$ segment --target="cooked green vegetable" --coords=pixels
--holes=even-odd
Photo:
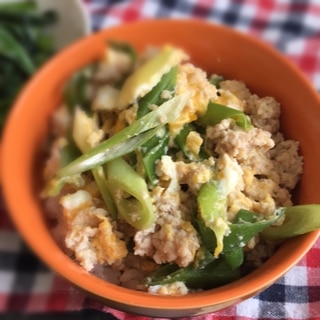
[[[201,125],[206,127],[207,126],[213,126],[217,124],[223,120],[230,118],[234,120],[237,125],[245,130],[249,130],[252,126],[249,119],[243,112],[217,103],[209,102],[206,112],[198,118],[196,122]]]
[[[161,96],[164,89],[170,92],[173,92],[175,88],[177,73],[177,67],[173,67],[168,73],[164,74],[158,84],[147,94],[140,99],[139,98],[138,105],[137,118],[140,118],[150,112],[153,105],[160,105],[167,100]]]
[[[16,40],[14,36],[7,31],[4,27],[0,26],[0,55],[8,59],[8,60],[15,61],[16,65],[20,68],[22,72],[29,76],[35,71],[35,66],[30,56],[28,56],[26,49]]]
[[[232,269],[234,269],[242,265],[244,257],[243,247],[245,246],[248,241],[263,230],[275,223],[284,213],[283,209],[277,210],[274,215],[267,219],[263,216],[247,210],[241,209],[232,223],[230,224],[228,233],[223,238],[223,247],[222,256]],[[217,246],[217,237],[216,237],[213,229],[207,226],[203,220],[196,219],[196,224],[204,244],[207,249],[212,252]]]
[[[70,134],[70,135],[67,136],[66,143],[63,147],[61,151],[60,166],[61,168],[67,165],[71,162],[78,158],[80,155],[81,157],[81,153],[79,149],[76,145]]]
[[[199,210],[199,214],[205,225],[213,231],[217,240],[216,245],[214,252],[214,256],[217,258],[223,249],[223,240],[224,236],[229,229],[229,226],[227,222],[226,213],[227,198],[221,191],[217,182],[214,180],[204,184],[201,188],[198,195],[197,200]]]
[[[51,24],[57,22],[57,15],[54,11],[50,10],[40,13],[37,9],[36,4],[32,1],[26,1],[26,3],[21,2],[11,3],[0,3],[0,18],[3,23],[22,25],[29,27],[37,27],[41,28],[46,27]]]
[[[224,258],[233,270],[243,264],[244,256],[243,248],[250,239],[273,224],[284,214],[284,210],[280,208],[271,216],[267,218],[261,215],[258,215],[253,212],[246,210],[240,210],[232,224],[230,226],[230,234],[224,237],[224,251],[223,249]]]
[[[181,281],[185,283],[188,288],[197,289],[208,289],[220,286],[232,282],[241,277],[241,269],[231,269],[227,263],[222,259],[213,260],[211,255],[211,257],[201,268],[197,268],[194,264],[184,268],[179,268],[174,265],[166,265],[161,267],[149,277],[145,280],[148,286],[169,284],[177,281]]]
[[[144,179],[122,158],[118,158],[108,162],[105,166],[106,170],[108,183],[108,187],[113,197],[116,206],[121,217],[128,223],[139,230],[148,228],[153,224],[155,217],[151,198],[149,194],[147,185]]]
[[[151,184],[155,184],[157,178],[155,170],[155,164],[158,159],[165,153],[169,142],[169,132],[165,126],[164,129],[156,135],[140,148],[139,151],[141,153],[142,163],[147,177]],[[158,84],[147,94],[138,101],[138,105],[137,116],[138,119],[151,112],[151,108],[155,106],[159,106],[163,103],[169,99],[161,96],[164,90],[168,91],[173,93],[175,88],[176,83],[177,71],[177,67],[173,67],[168,73],[164,74]]]
[[[46,28],[53,25],[57,20],[57,15],[54,11],[38,12],[36,5],[33,1],[16,1],[18,2],[0,3],[0,19],[1,23],[0,30],[0,132],[2,129],[8,112],[20,90],[33,74],[54,52],[54,42],[52,37],[47,33]]]
[[[118,99],[118,107],[121,109],[125,108],[136,100],[142,97],[152,90],[152,88],[158,84],[164,74],[168,73],[173,67],[177,66],[180,62],[186,58],[186,56],[184,52],[178,49],[174,48],[170,46],[166,46],[154,56],[127,77],[121,89]]]
[[[153,140],[154,145],[152,148],[148,149],[147,150],[146,145],[142,146],[142,161],[146,175],[151,184],[155,185],[157,181],[156,168],[155,170],[156,162],[157,160],[161,158],[162,155],[166,154],[168,147],[170,136],[166,128],[164,126],[163,131],[163,133],[160,132],[159,134],[154,136],[152,140]]]
[[[58,171],[58,176],[63,177],[81,173],[92,169],[104,164],[109,161],[132,152],[136,150],[140,146],[154,136],[161,127],[155,127],[132,137],[118,141],[118,143],[113,143],[115,139],[111,139],[117,136],[116,135],[112,137],[95,147],[91,149],[66,166],[62,168]]]
[[[95,63],[85,68],[74,74],[69,81],[68,81],[64,91],[64,99],[69,110],[72,114],[76,106],[78,106],[85,110],[90,110],[91,102],[90,98],[88,95],[89,87],[91,80],[92,74],[96,68]]]
[[[154,136],[161,127],[167,123],[175,120],[184,106],[186,99],[183,95],[172,99],[164,103],[155,110],[149,113],[143,117],[137,120],[132,124],[117,133],[97,146],[93,148],[71,163],[58,171],[57,175],[60,177],[77,174],[91,169],[106,162],[129,153],[135,150],[153,136]]]
[[[211,251],[216,248],[217,242],[213,230],[205,225],[203,220],[196,219],[196,225],[204,245],[199,251],[195,263],[185,268],[180,268],[175,265],[166,264],[155,271],[145,280],[148,285],[170,284],[176,281],[184,281],[189,288],[211,288],[226,284],[235,280],[242,275],[241,265],[243,264],[244,258],[243,248],[250,239],[277,221],[284,214],[284,210],[276,210],[274,215],[268,219],[247,210],[240,210],[232,224],[230,224],[230,233],[223,240],[223,253],[219,258],[215,258]]]
[[[102,166],[98,166],[98,167],[92,169],[92,173],[96,183],[98,187],[105,204],[112,218],[115,219],[117,218],[117,210],[116,206],[109,189],[108,181],[103,168]]]
[[[29,12],[37,9],[36,5],[34,1],[19,1],[13,2],[7,1],[9,2],[4,2],[0,4],[0,8],[1,12],[6,11],[19,13],[17,12]]]
[[[283,223],[279,226],[272,226],[268,228],[261,232],[261,236],[265,239],[275,241],[281,241],[286,239],[292,237],[307,233],[316,229],[320,228],[320,204],[311,204],[309,205],[300,205],[288,207],[284,208],[285,219]]]
[[[113,219],[108,231],[99,221],[93,223],[99,232],[90,239],[93,253],[99,255],[102,249],[106,255],[98,261],[117,269],[121,273],[129,261],[133,263],[143,260],[149,272],[144,283],[151,293],[184,294],[191,289],[208,289],[229,283],[251,271],[255,266],[251,259],[255,251],[259,252],[266,248],[265,256],[258,257],[261,263],[285,239],[320,228],[320,205],[310,205],[283,207],[283,203],[290,203],[292,187],[284,186],[282,174],[288,168],[272,162],[280,167],[269,176],[271,143],[262,150],[254,144],[249,148],[242,137],[251,138],[249,130],[253,127],[248,116],[240,110],[243,102],[240,96],[235,95],[235,109],[213,102],[222,100],[224,92],[234,94],[225,85],[220,100],[213,85],[219,90],[223,77],[215,75],[209,79],[193,65],[181,63],[188,56],[180,49],[166,46],[150,55],[137,58],[135,50],[124,42],[108,42],[108,51],[105,59],[96,62],[70,80],[66,88],[66,97],[73,120],[72,139],[66,134],[67,146],[62,150],[61,167],[46,188],[49,196],[56,195],[65,184],[70,184],[63,191],[64,199],[75,200],[69,190],[83,189],[93,201],[92,207],[99,208],[98,214]],[[288,174],[298,181],[302,168],[301,158],[296,149],[288,152],[298,172]],[[132,254],[128,259],[115,254],[122,250],[113,240],[120,240]],[[82,211],[81,207],[67,222],[70,226],[68,236],[73,236],[73,226]],[[74,252],[77,260],[83,265],[85,258],[71,242],[68,248]],[[225,119],[231,119],[228,129],[218,127],[208,131],[207,126],[214,126]],[[119,66],[119,74],[102,74]],[[278,188],[285,190],[283,197],[276,197]],[[87,237],[85,224],[78,234]],[[78,147],[84,154],[74,159]],[[107,249],[104,241],[112,234]],[[261,128],[261,134],[271,133]],[[254,106],[258,114],[259,103]],[[270,214],[276,203],[278,208]],[[210,88],[201,93],[202,88]]]
[[[202,160],[208,158],[208,155],[204,147],[204,144],[201,145],[199,152],[199,154],[195,154],[189,150],[188,146],[187,145],[187,139],[188,135],[192,132],[199,132],[199,129],[195,127],[196,126],[192,123],[186,123],[175,138],[175,142],[179,148],[183,153],[188,160],[193,161],[197,161]]]

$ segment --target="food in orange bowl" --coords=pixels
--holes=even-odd
[[[69,242],[68,248],[76,259],[70,259],[51,235],[47,214],[39,193],[48,198],[57,183],[66,178],[69,192],[75,194],[79,189],[86,202],[94,201],[102,216],[99,221],[106,227],[114,226],[111,208],[102,202],[111,194],[115,204],[119,224],[128,224],[131,229],[125,228],[106,234],[117,237],[128,247],[124,235],[153,227],[155,220],[130,218],[125,219],[128,208],[137,208],[138,199],[141,211],[160,212],[154,201],[145,204],[146,197],[141,197],[141,188],[151,191],[154,180],[150,179],[141,187],[139,179],[127,167],[143,169],[144,149],[140,147],[152,136],[161,137],[164,128],[169,128],[170,142],[154,162],[157,167],[149,171],[160,181],[162,190],[170,188],[170,181],[174,180],[167,151],[183,164],[205,164],[205,172],[213,166],[205,181],[199,181],[196,174],[178,182],[185,198],[195,198],[190,208],[196,206],[198,227],[190,217],[185,217],[182,231],[193,229],[196,241],[184,248],[192,252],[190,259],[182,252],[177,260],[160,257],[160,245],[156,262],[175,264],[181,269],[202,261],[200,253],[216,261],[227,253],[222,251],[235,243],[227,245],[225,241],[231,233],[230,224],[236,219],[250,223],[244,219],[251,210],[265,215],[271,224],[280,223],[285,216],[276,216],[262,209],[265,199],[260,199],[238,208],[227,193],[218,199],[228,201],[228,214],[232,216],[229,222],[223,214],[219,225],[210,220],[214,214],[206,204],[217,184],[212,182],[214,175],[227,177],[233,167],[232,177],[238,169],[238,157],[212,148],[225,138],[221,135],[230,129],[247,135],[252,125],[259,134],[267,135],[270,143],[267,149],[261,149],[259,156],[265,157],[275,145],[282,144],[282,151],[287,142],[295,165],[294,172],[284,170],[281,175],[292,178],[295,182],[286,188],[282,177],[275,190],[290,191],[302,173],[302,162],[299,153],[303,156],[303,173],[292,198],[294,205],[318,204],[320,200],[317,192],[319,181],[317,166],[320,156],[320,151],[317,147],[318,126],[316,120],[320,113],[319,100],[316,92],[299,71],[277,52],[256,40],[227,28],[198,21],[155,20],[138,22],[108,29],[81,40],[60,53],[41,70],[28,85],[17,101],[4,131],[2,155],[3,190],[12,217],[19,231],[31,247],[52,269],[89,294],[111,306],[129,312],[152,316],[187,316],[219,310],[256,294],[276,281],[306,253],[318,236],[317,230],[285,240],[267,260],[254,270],[239,277],[230,272],[229,280],[214,288],[192,287],[167,295],[160,293],[172,291],[162,283],[155,281],[148,289],[138,290],[122,287],[95,276],[91,271],[96,262],[92,265]],[[85,155],[50,175],[51,184],[43,191],[42,169],[44,163],[43,150],[51,129],[50,124],[53,114],[62,104],[66,83],[70,103],[70,78],[77,71],[101,59],[108,43],[123,54],[133,54],[129,44],[137,51],[139,59],[149,46],[157,48],[140,60],[130,74],[125,73],[124,82],[113,82],[107,93],[109,102],[116,98],[117,109],[101,110],[101,99],[94,98],[89,104],[104,122],[103,140],[107,141],[101,156],[108,155],[107,166],[103,172],[107,177],[109,194],[101,196],[96,178],[102,172],[91,165],[98,153],[94,146],[83,142],[86,120],[94,118],[80,111],[73,129],[76,145]],[[161,104],[156,102],[138,117],[140,100],[176,65],[180,83],[173,88],[165,88]],[[270,118],[262,119],[256,110],[248,112],[247,105],[261,105],[263,97],[267,111],[275,110],[272,121],[277,123],[278,102],[281,110],[280,129],[286,139],[279,138],[277,125],[270,130]],[[222,123],[208,124],[208,100],[216,110],[222,108]],[[194,71],[206,71],[208,88],[197,87],[192,91]],[[176,142],[180,129],[192,122],[198,129],[192,129],[188,141]],[[190,111],[190,98],[208,91],[202,107]],[[205,240],[199,229],[209,229],[211,239],[216,238],[215,247],[203,252]],[[67,216],[74,208],[70,195],[63,188],[64,196],[60,202]],[[85,187],[70,187],[70,177],[84,172]],[[155,124],[147,129],[141,129],[150,115],[159,109]],[[291,205],[290,198],[274,201],[278,195],[272,194],[271,202],[277,204],[276,208]],[[211,153],[202,157],[199,151],[204,139],[211,145]],[[263,171],[248,176],[263,182],[268,178]],[[137,181],[137,194],[123,181]],[[220,83],[215,76],[208,80],[211,75],[221,75],[225,79]],[[244,215],[237,218],[238,209],[246,209]],[[264,232],[268,241],[271,233],[267,227]],[[189,83],[184,91],[181,83],[184,79]],[[68,222],[71,233],[74,225],[74,220]],[[94,248],[102,248],[95,238]],[[121,138],[124,129],[129,139]],[[311,210],[308,205],[303,212],[307,214]],[[216,167],[219,157],[225,160]],[[101,263],[113,264],[108,258]],[[90,197],[97,194],[98,203]],[[149,67],[139,72],[149,61]],[[251,159],[253,167],[260,166]],[[210,137],[202,135],[210,130]],[[82,171],[71,171],[80,166]],[[165,234],[174,240],[174,234]],[[155,261],[149,261],[153,270]],[[193,102],[198,103],[200,98],[196,97]],[[95,74],[95,82],[101,82]],[[299,149],[293,141],[299,141]],[[121,253],[120,246],[114,252]],[[221,124],[226,127],[216,130]],[[132,124],[136,130],[132,135]],[[136,246],[140,243],[136,235]],[[190,151],[196,159],[190,158]],[[247,189],[246,197],[251,198]],[[161,193],[160,200],[166,198]],[[142,123],[135,125],[140,118]]]

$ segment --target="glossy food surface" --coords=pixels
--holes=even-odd
[[[281,119],[282,132],[289,138],[300,141],[301,152],[304,157],[304,175],[295,196],[295,204],[320,203],[320,172],[317,167],[320,162],[320,150],[318,146],[320,109],[320,102],[316,92],[296,68],[277,52],[266,45],[226,28],[197,21],[157,20],[139,22],[108,29],[81,40],[58,55],[35,76],[18,99],[10,116],[3,137],[1,172],[4,194],[13,220],[21,234],[37,255],[55,271],[82,289],[113,307],[132,312],[153,316],[161,315],[169,317],[193,315],[218,310],[252,296],[267,287],[279,278],[305,254],[317,238],[318,231],[291,240],[282,245],[275,255],[261,267],[244,278],[226,286],[181,297],[164,297],[128,290],[108,283],[89,274],[66,256],[58,247],[49,234],[39,199],[38,188],[41,173],[39,161],[48,130],[50,116],[61,100],[61,93],[65,82],[76,70],[95,60],[102,54],[107,38],[131,42],[139,51],[150,45],[157,46],[168,42],[180,47],[190,54],[192,62],[211,73],[221,74],[228,78],[244,81],[251,90],[262,96],[272,96],[281,103],[282,112]]]

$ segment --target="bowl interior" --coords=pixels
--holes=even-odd
[[[167,315],[172,317],[174,310],[186,310],[178,316],[212,311],[212,305],[216,305],[216,310],[245,298],[249,297],[264,289],[281,276],[303,256],[316,240],[318,233],[314,232],[286,242],[272,258],[256,271],[242,279],[224,287],[182,297],[169,298],[139,293],[109,284],[87,273],[66,257],[53,240],[48,232],[38,194],[38,185],[40,173],[39,159],[48,131],[48,126],[51,113],[61,103],[61,94],[64,84],[73,72],[96,59],[102,54],[106,41],[110,39],[130,41],[139,51],[150,45],[157,46],[168,42],[181,47],[190,54],[192,62],[211,73],[223,74],[226,78],[243,80],[251,90],[261,96],[274,96],[281,104],[282,109],[281,122],[282,130],[287,138],[299,140],[304,160],[304,174],[295,196],[295,201],[300,204],[320,203],[320,171],[318,167],[320,160],[320,149],[317,142],[320,132],[318,122],[320,118],[319,98],[309,83],[294,66],[272,48],[244,35],[227,28],[198,21],[182,20],[157,20],[139,22],[108,29],[87,37],[64,50],[53,59],[35,75],[18,99],[9,117],[3,137],[2,146],[2,180],[4,195],[12,218],[22,236],[41,259],[55,271],[76,285],[115,307],[127,310],[125,305],[131,305],[133,312],[141,313],[140,307],[150,315],[155,315],[151,309],[165,309],[173,311]]]

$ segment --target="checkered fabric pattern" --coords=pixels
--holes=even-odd
[[[93,31],[119,24],[140,19],[158,17],[187,18],[191,17],[226,25],[269,43],[282,52],[298,66],[318,90],[320,90],[320,0],[180,0],[176,1],[166,0],[135,0],[131,1],[117,0],[83,0],[84,4],[90,15]],[[9,221],[4,204],[4,200],[0,200],[0,319],[7,312],[21,312],[25,313],[61,311],[72,311],[90,308],[104,312],[104,317],[98,319],[126,319],[147,320],[148,318],[131,315],[109,308],[87,298],[62,279],[55,275],[30,252]],[[260,294],[235,306],[213,314],[195,317],[194,319],[251,320],[255,319],[266,320],[276,319],[297,320],[311,320],[320,319],[320,238],[304,258],[274,285]],[[47,319],[44,315],[40,319]]]

